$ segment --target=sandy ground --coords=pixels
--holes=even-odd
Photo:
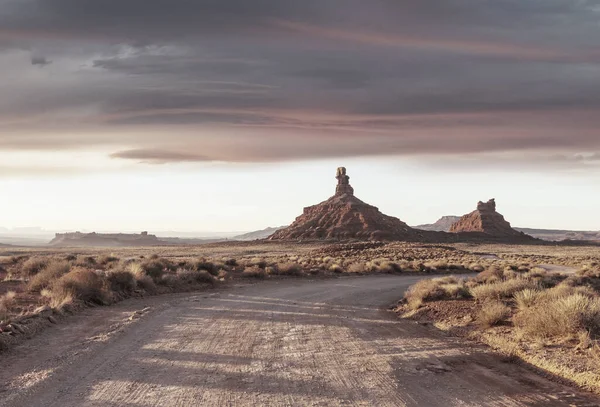
[[[547,380],[520,366],[502,361],[499,357],[411,321],[400,320],[386,307],[402,296],[403,291],[419,278],[411,276],[371,276],[324,280],[279,280],[199,293],[162,296],[143,300],[129,300],[115,306],[87,310],[1,356],[0,389],[0,406],[383,406],[598,406],[599,399]]]

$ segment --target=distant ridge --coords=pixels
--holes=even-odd
[[[115,234],[87,233],[76,232],[72,233],[56,233],[55,238],[48,244],[52,246],[65,246],[69,247],[73,246],[94,247],[111,247],[134,246],[153,246],[166,244],[166,242],[161,241],[154,235],[143,232],[139,234],[127,234],[119,233]]]
[[[267,238],[279,230],[286,228],[288,226],[281,226],[279,227],[269,227],[261,230],[250,232],[236,236],[232,237],[231,240],[246,241],[258,240]]]
[[[434,223],[432,224],[426,224],[422,225],[414,226],[414,228],[422,230],[430,231],[445,232],[449,232],[452,225],[460,220],[461,216],[454,216],[450,215],[448,216],[444,216]]]

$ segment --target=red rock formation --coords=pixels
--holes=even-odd
[[[305,208],[303,214],[297,218],[293,224],[286,228],[278,231],[269,237],[270,240],[326,239],[393,240],[417,240],[420,236],[420,232],[411,228],[403,222],[396,218],[382,214],[377,208],[366,203],[355,197],[353,188],[349,185],[349,178],[346,174],[346,169],[342,167],[337,170],[336,177],[338,181],[335,195],[320,204]]]
[[[482,233],[494,237],[511,238],[509,237],[522,238],[530,238],[530,236],[515,230],[511,227],[510,223],[505,220],[503,216],[496,211],[496,204],[494,199],[490,199],[487,203],[479,202],[476,210],[462,217],[449,228],[451,233],[473,232]]]

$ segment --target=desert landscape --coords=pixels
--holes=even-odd
[[[600,407],[600,119],[600,0],[0,0],[0,407],[297,407]]]
[[[496,201],[479,202],[476,210],[454,221],[448,232],[416,230],[356,198],[345,168],[338,168],[336,193],[328,200],[306,209],[290,227],[273,230],[266,239],[183,245],[168,244],[145,232],[138,235],[81,233],[59,234],[45,247],[6,247],[1,251],[0,344],[6,367],[0,374],[3,392],[0,405],[235,405],[450,405],[458,400],[469,405],[598,405],[600,390],[600,247],[591,243],[542,241],[515,230],[496,210]]]

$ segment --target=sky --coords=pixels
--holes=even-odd
[[[410,224],[430,223],[444,215],[460,215],[475,209],[477,201],[496,197],[499,211],[515,226],[528,227],[600,230],[600,190],[600,0],[167,0],[0,0],[0,227],[40,226],[49,229],[125,230],[244,231],[288,224],[308,206],[326,199],[335,191],[335,167],[347,166],[357,197]]]

